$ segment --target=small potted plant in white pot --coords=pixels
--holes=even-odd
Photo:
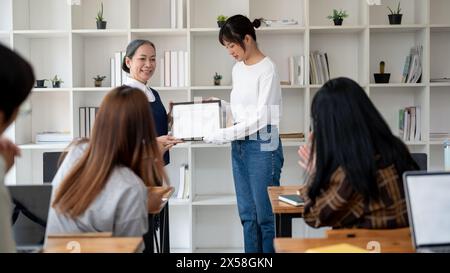
[[[53,77],[54,78],[50,80],[52,83],[53,88],[59,88],[61,87],[61,83],[65,82],[64,81],[56,75]]]
[[[107,76],[103,76],[97,75],[97,76],[93,78],[95,82],[94,83],[95,87],[100,87],[102,86],[102,82],[106,77]]]
[[[96,19],[97,29],[106,29],[107,22],[104,20],[103,13],[103,3],[102,1],[100,11],[98,11]]]
[[[219,28],[221,28],[225,23],[228,18],[228,17],[223,15],[219,15],[217,18],[217,23]]]
[[[221,75],[216,72],[215,71],[214,80],[214,85],[219,86],[221,83],[222,75]]]
[[[400,6],[400,2],[399,1],[397,9],[395,11],[390,8],[389,6],[387,7],[391,14],[388,15],[390,25],[397,25],[401,24],[402,18],[401,10]]]
[[[346,11],[341,9],[340,11],[333,9],[333,13],[331,15],[327,16],[328,19],[333,20],[334,24],[334,25],[338,26],[342,25],[343,21],[343,19],[348,17],[349,16],[346,12]]]

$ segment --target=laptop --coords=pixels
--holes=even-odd
[[[12,226],[18,253],[32,253],[41,252],[45,243],[46,235],[46,225],[50,206],[50,202],[52,191],[52,184],[44,184],[40,185],[7,185],[13,203],[12,220]]]
[[[405,172],[403,176],[410,225],[412,237],[413,245],[417,252],[434,253],[450,253],[450,173],[438,172],[424,172],[417,171],[415,172]]]

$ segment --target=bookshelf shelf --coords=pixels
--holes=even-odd
[[[124,36],[128,35],[128,30],[124,29],[106,29],[102,30],[92,29],[75,29],[77,30],[72,30],[72,33],[83,37],[111,37]]]
[[[19,148],[23,150],[63,150],[71,143],[65,143],[58,143],[40,144],[32,143],[19,145]]]
[[[220,205],[236,205],[236,196],[234,195],[197,195],[194,199],[192,203],[193,205],[198,206]]]
[[[69,31],[63,30],[17,30],[13,31],[14,36],[15,35],[19,35],[28,38],[45,38],[64,37],[69,37],[70,33]]]
[[[362,26],[313,26],[315,27],[310,27],[310,33],[313,34],[324,34],[343,33],[360,33],[366,30],[366,27]]]
[[[404,32],[408,33],[413,32],[422,31],[426,29],[426,25],[419,24],[421,25],[373,25],[369,26],[371,32],[376,33],[388,33],[395,32],[393,33]]]
[[[177,102],[212,96],[229,101],[232,87],[231,74],[234,61],[218,40],[217,15],[245,14],[251,19],[263,17],[270,20],[295,19],[299,25],[263,27],[257,29],[258,44],[263,52],[276,63],[282,83],[289,82],[289,57],[301,55],[305,56],[305,78],[310,79],[309,53],[318,50],[328,53],[331,77],[347,76],[358,82],[366,91],[391,128],[394,134],[398,135],[399,109],[412,106],[420,106],[422,115],[421,141],[405,142],[411,151],[427,153],[431,169],[443,169],[441,141],[427,141],[431,132],[450,132],[450,126],[444,117],[450,116],[450,83],[431,83],[429,79],[450,77],[450,16],[450,0],[414,0],[402,1],[403,19],[402,25],[389,25],[386,6],[397,6],[398,0],[383,0],[383,6],[370,6],[359,0],[174,0],[177,4],[182,3],[183,10],[175,15],[184,19],[174,26],[170,0],[103,0],[107,25],[107,30],[97,30],[94,19],[101,1],[82,1],[82,5],[68,5],[66,0],[0,0],[0,42],[14,48],[32,63],[37,79],[50,79],[56,74],[64,80],[62,88],[34,89],[30,98],[31,114],[18,118],[12,131],[13,139],[23,150],[23,157],[19,159],[9,183],[28,181],[39,184],[41,180],[42,152],[49,150],[63,150],[67,144],[34,144],[36,133],[46,131],[70,132],[76,138],[79,133],[79,107],[97,107],[110,89],[110,60],[116,52],[124,51],[131,40],[139,38],[151,40],[157,46],[157,68],[149,85],[158,91],[167,109],[170,101]],[[171,163],[166,167],[172,186],[179,187],[180,166],[187,163],[191,198],[184,200],[170,199],[171,247],[182,252],[209,252],[242,251],[242,230],[236,207],[230,154],[231,144],[217,145],[200,142],[184,142],[171,149]],[[308,79],[304,85],[282,85],[283,111],[280,126],[280,133],[299,132],[307,133],[310,126],[310,105],[321,84],[310,84]],[[160,61],[166,51],[188,51],[188,85],[184,87],[162,87]],[[305,139],[282,139],[285,159],[281,180],[282,185],[302,183],[304,176],[298,165],[297,148],[305,143]],[[412,46],[423,45],[423,68],[422,83],[414,84],[400,83],[406,57]],[[381,60],[386,61],[386,73],[391,73],[390,84],[375,84],[373,77]],[[334,8],[346,10],[350,16],[344,20],[343,26],[335,27],[326,17]],[[98,74],[107,76],[102,88],[95,88],[92,78]],[[215,71],[223,76],[221,86],[212,86]],[[298,233],[305,238],[313,234],[302,223]]]

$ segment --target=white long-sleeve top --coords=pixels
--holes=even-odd
[[[253,134],[268,125],[274,125],[278,126],[281,115],[282,101],[279,75],[275,65],[269,57],[265,57],[260,61],[253,65],[247,65],[243,62],[239,62],[234,65],[232,72],[232,79],[233,85],[230,97],[230,105],[235,125],[230,127],[218,130],[212,135],[205,138],[213,142],[222,142],[237,140]]]

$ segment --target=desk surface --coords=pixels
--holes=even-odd
[[[142,237],[100,237],[96,238],[76,237],[49,237],[46,242],[44,252],[49,253],[120,253],[134,253],[138,251],[143,241]]]
[[[272,208],[272,212],[275,214],[288,213],[303,213],[304,209],[303,205],[297,207],[286,203],[281,201],[279,201],[278,196],[281,194],[296,194],[298,189],[302,186],[301,185],[297,185],[295,186],[281,186],[277,187],[277,186],[268,187],[268,192]]]
[[[410,238],[398,238],[394,239],[380,238],[353,238],[339,239],[333,238],[303,239],[281,238],[276,238],[274,242],[275,251],[278,253],[303,253],[308,249],[327,246],[344,243],[359,247],[364,249],[373,250],[372,248],[367,248],[367,244],[371,241],[376,241],[380,243],[380,253],[410,253],[414,252]]]

